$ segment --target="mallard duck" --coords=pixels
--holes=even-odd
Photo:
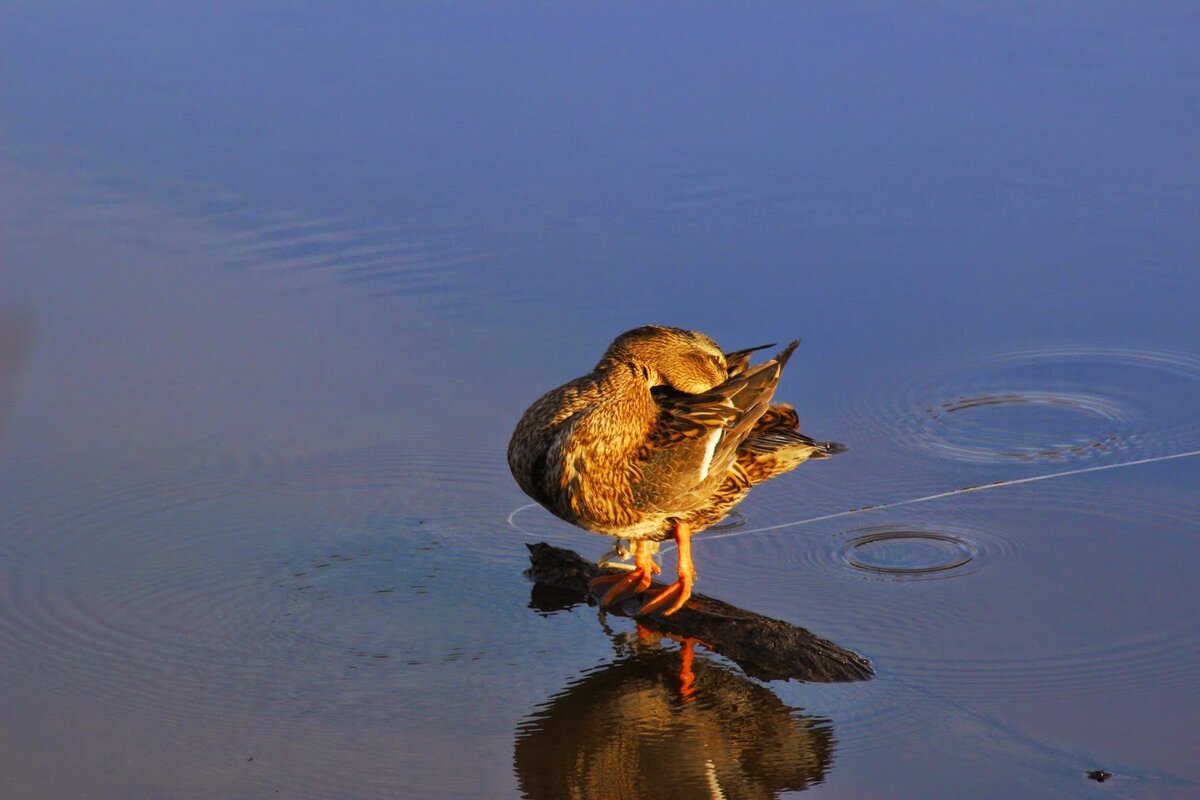
[[[755,485],[791,469],[810,458],[827,457],[845,448],[833,442],[816,442],[799,432],[798,415],[790,405],[770,404],[783,368],[799,342],[793,341],[771,360],[750,367],[751,355],[771,344],[725,353],[710,337],[696,331],[653,325],[626,331],[611,343],[593,371],[543,395],[522,415],[508,446],[508,464],[522,490],[556,516],[586,530],[628,540],[636,563],[628,574],[597,578],[593,586],[614,583],[601,600],[603,606],[648,589],[659,568],[653,559],[660,542],[673,537],[678,549],[678,579],[644,604],[640,612],[674,613],[688,601],[696,578],[690,547],[691,535],[720,521]]]

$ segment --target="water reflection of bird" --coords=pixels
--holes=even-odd
[[[800,433],[798,417],[791,405],[770,405],[783,367],[799,342],[792,342],[771,360],[750,367],[751,354],[771,345],[724,353],[707,335],[677,328],[647,325],[617,336],[592,372],[545,394],[527,410],[517,426],[508,448],[509,466],[521,489],[557,516],[580,527],[631,541],[636,566],[627,576],[604,576],[598,582],[615,582],[603,598],[604,605],[648,588],[659,569],[652,559],[660,541],[673,536],[678,546],[678,580],[644,605],[643,612],[664,608],[669,615],[688,600],[696,575],[690,555],[690,535],[719,521],[757,484],[790,470],[809,458],[822,458],[844,449],[840,444],[817,442]]]
[[[692,663],[693,682],[689,697],[681,696],[678,672],[680,653],[673,651],[642,652],[593,671],[554,697],[519,726],[514,749],[514,766],[523,796],[529,800],[573,798],[655,798],[660,800],[711,798],[766,800],[822,782],[831,764],[835,743],[829,720],[805,716],[784,704],[773,692],[700,655]]]

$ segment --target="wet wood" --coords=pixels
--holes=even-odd
[[[750,676],[765,680],[798,680],[812,682],[845,682],[871,679],[874,673],[868,660],[798,626],[749,611],[700,594],[694,594],[688,603],[670,617],[657,613],[638,616],[639,602],[635,597],[608,609],[609,613],[635,617],[644,626],[663,635],[697,640],[709,649],[731,660]],[[604,570],[574,552],[544,543],[528,544],[532,566],[526,573],[538,587],[549,588],[577,602],[597,603],[599,598],[589,591],[588,584],[595,577],[614,570]]]

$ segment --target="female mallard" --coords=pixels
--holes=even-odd
[[[641,609],[643,614],[670,604],[662,613],[671,614],[686,604],[696,577],[690,554],[690,535],[720,521],[755,485],[791,469],[810,458],[826,457],[845,448],[835,443],[819,443],[799,433],[798,416],[791,406],[770,404],[783,368],[799,341],[792,342],[773,359],[750,368],[750,354],[771,344],[724,354],[712,339],[696,331],[649,325],[623,333],[612,342],[593,371],[543,395],[523,414],[508,447],[509,467],[522,490],[555,515],[584,529],[632,541],[636,567],[626,576],[603,576],[596,583],[616,582],[601,600],[606,606],[631,591],[644,592],[659,569],[652,559],[659,542],[673,535],[678,547],[678,581],[662,590]]]

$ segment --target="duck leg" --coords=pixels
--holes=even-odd
[[[639,613],[643,615],[657,610],[671,602],[670,606],[661,612],[665,616],[680,610],[690,597],[697,574],[694,568],[691,556],[691,533],[688,524],[675,520],[675,540],[677,547],[678,571],[678,580],[660,591],[642,607]]]
[[[679,692],[681,701],[685,703],[694,702],[696,698],[695,677],[693,669],[695,644],[705,644],[697,639],[690,637],[681,637],[670,634],[663,634],[644,627],[639,621],[636,625],[639,642],[650,646],[657,645],[663,637],[679,643],[681,660],[679,675]]]
[[[602,575],[589,582],[589,589],[595,591],[605,584],[616,581],[614,585],[606,592],[600,602],[601,606],[608,606],[625,597],[640,593],[651,585],[653,576],[662,570],[653,560],[653,552],[650,542],[645,540],[634,540],[632,544],[635,558],[635,568],[625,575],[618,574]]]
[[[682,641],[681,648],[680,687],[680,696],[683,702],[687,703],[696,701],[695,677],[693,672],[694,646],[697,640],[691,638],[687,638]]]

